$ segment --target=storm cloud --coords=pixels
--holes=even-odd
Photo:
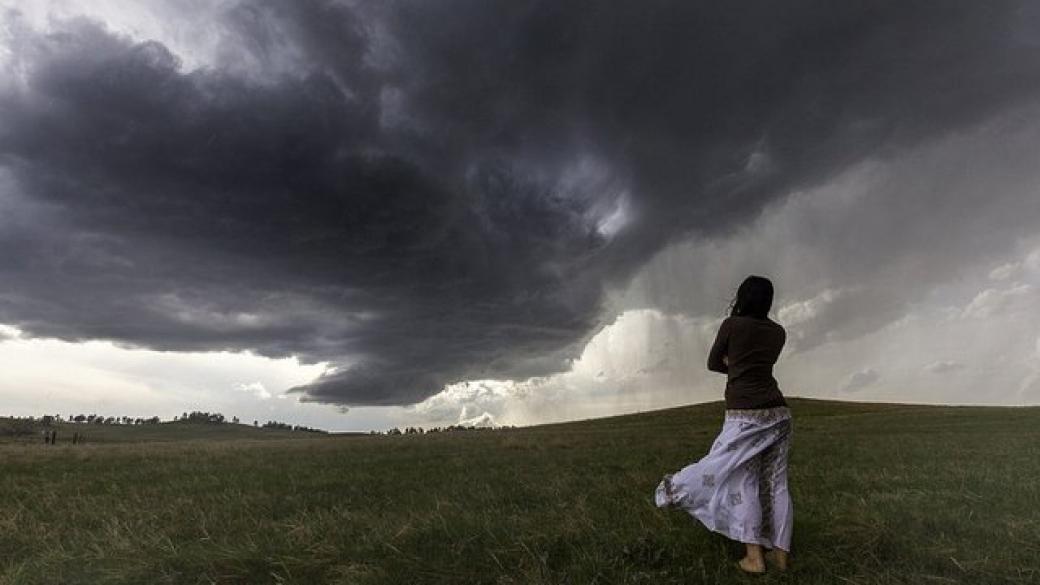
[[[866,159],[885,159],[1032,104],[1040,87],[1040,46],[1035,12],[1019,2],[883,3],[632,3],[463,1],[429,2],[244,2],[223,8],[214,63],[192,68],[160,41],[123,36],[90,19],[63,20],[42,31],[12,12],[3,20],[7,57],[0,96],[0,321],[31,335],[73,340],[100,339],[164,350],[240,350],[334,364],[331,370],[300,390],[308,400],[348,405],[413,404],[466,379],[520,379],[563,371],[595,332],[616,317],[606,294],[623,288],[656,253],[685,238],[732,234],[793,189],[811,188]],[[900,303],[875,293],[867,299],[889,315]],[[841,290],[823,308],[857,293]]]

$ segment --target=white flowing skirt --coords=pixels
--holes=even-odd
[[[793,522],[793,509],[787,486],[787,467],[791,430],[791,415],[787,406],[766,409],[727,410],[723,427],[707,456],[674,473],[666,475],[656,489],[655,500],[658,507],[674,506],[685,510],[709,529],[737,541],[790,551]]]

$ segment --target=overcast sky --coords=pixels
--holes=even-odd
[[[776,374],[790,396],[939,403],[1040,404],[1040,12],[1029,2],[767,2],[592,2],[496,0],[393,1],[0,0],[0,412],[169,416],[196,409],[345,430],[466,422],[524,424],[605,415],[720,399],[725,379],[704,370],[706,350],[741,278],[752,273],[773,278],[777,293],[773,316],[789,333]]]

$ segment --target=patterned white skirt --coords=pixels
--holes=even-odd
[[[791,414],[787,406],[764,409],[726,411],[723,428],[706,456],[674,473],[666,475],[656,489],[655,500],[658,507],[674,506],[685,510],[711,530],[722,534],[733,540],[789,551],[793,524],[793,509],[787,486],[787,466],[791,432]]]

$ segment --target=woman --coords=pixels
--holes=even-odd
[[[722,322],[707,361],[708,370],[728,374],[725,395],[726,409],[723,427],[707,456],[673,474],[666,475],[656,489],[655,500],[659,507],[674,506],[684,509],[709,529],[746,544],[746,556],[737,563],[744,572],[764,573],[766,556],[782,571],[787,568],[793,522],[793,509],[787,487],[787,465],[792,417],[771,371],[787,338],[784,328],[767,317],[773,298],[773,284],[764,277],[750,276],[742,282],[732,305],[731,315]],[[763,548],[772,549],[768,555],[763,554]]]

